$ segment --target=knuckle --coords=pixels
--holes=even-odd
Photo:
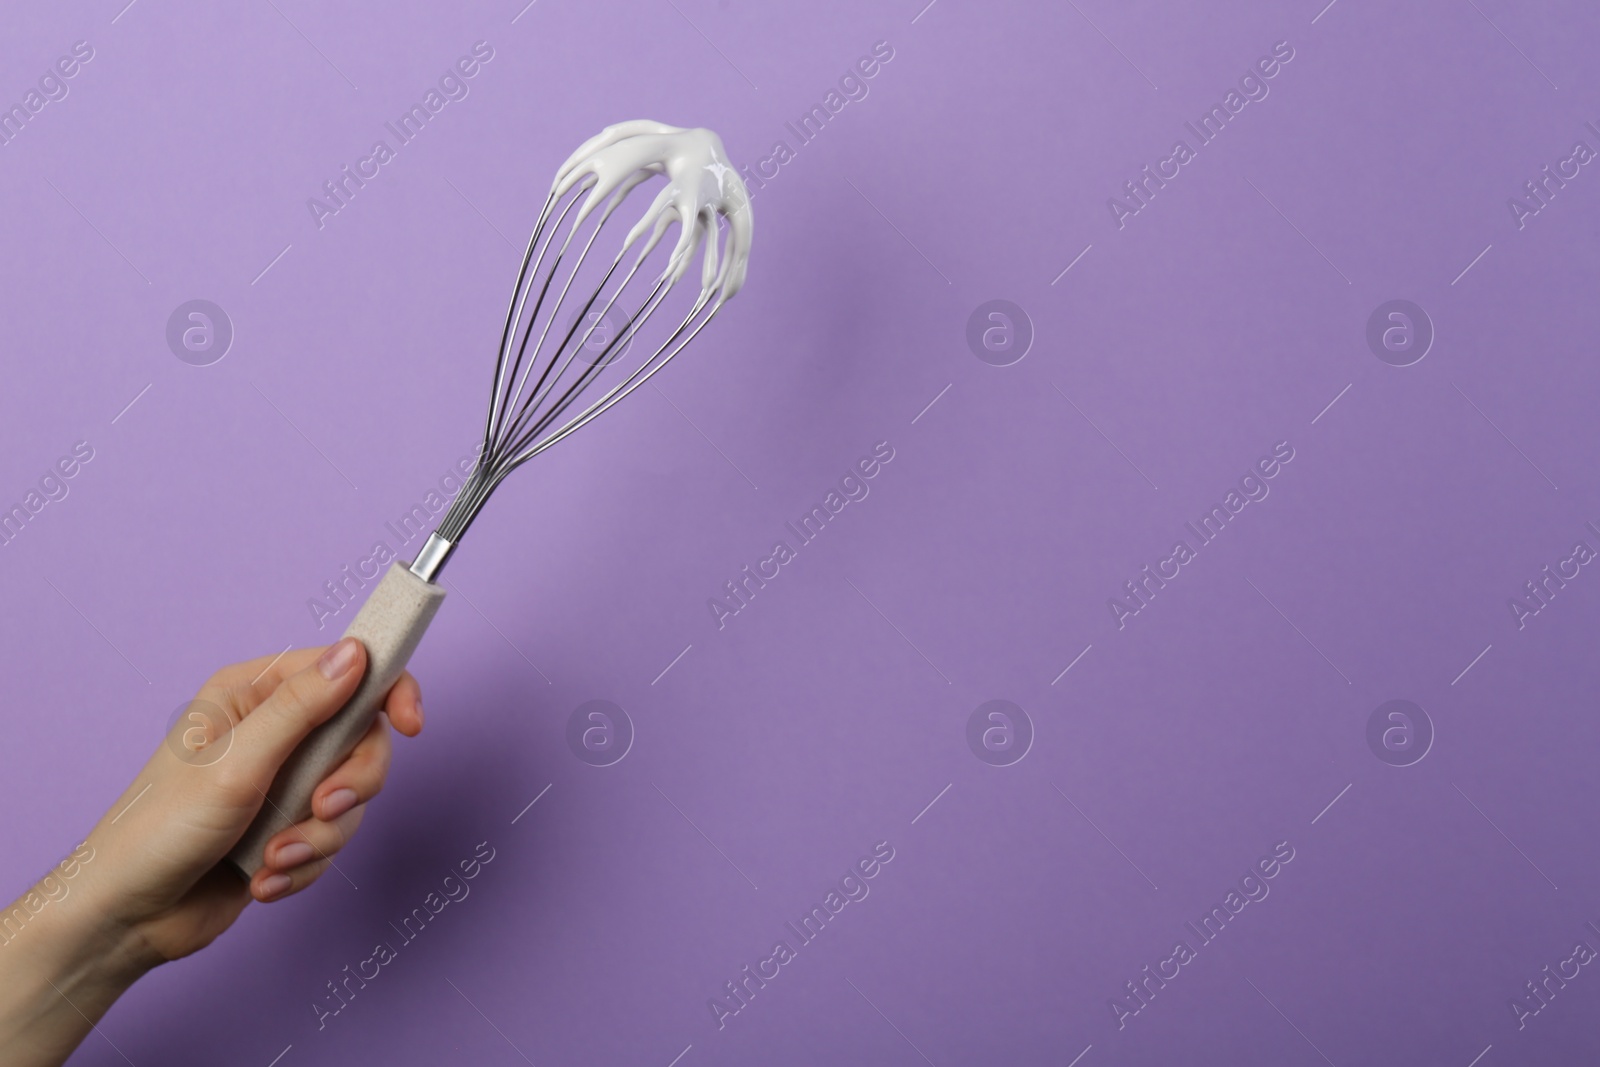
[[[292,876],[292,883],[290,888],[284,895],[288,895],[300,892],[316,882],[329,865],[330,860],[320,859],[297,870]]]
[[[319,853],[318,860],[324,863],[332,856],[340,852],[348,842],[352,831],[344,825],[344,816],[318,827],[316,846]]]
[[[250,799],[257,797],[259,790],[255,777],[245,765],[243,760],[224,758],[209,769],[213,772],[213,784],[217,791],[225,796]]]
[[[388,772],[393,756],[393,745],[388,735],[387,726],[383,732],[374,743],[368,757],[370,769],[381,779]]]
[[[354,836],[364,819],[365,807],[362,803],[336,821],[336,827],[338,838],[337,849],[342,849]]]
[[[272,702],[277,705],[280,711],[292,715],[302,715],[313,709],[321,698],[320,676],[315,679],[308,677],[309,672],[301,672],[286,679],[272,697]]]
[[[257,702],[253,695],[250,685],[245,682],[233,685],[202,690],[199,699],[205,700],[219,707],[228,715],[228,727],[236,726]]]

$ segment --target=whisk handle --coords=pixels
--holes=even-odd
[[[343,761],[368,730],[392,686],[398,680],[445,597],[444,588],[413,575],[403,563],[395,562],[368,598],[343,635],[358,638],[367,649],[368,663],[366,674],[346,705],[332,718],[311,732],[281,767],[254,822],[229,855],[228,860],[248,878],[263,865],[264,847],[272,835],[310,817],[313,790]]]

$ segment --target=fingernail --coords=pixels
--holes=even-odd
[[[333,819],[338,817],[354,807],[358,799],[357,794],[349,788],[343,788],[330,793],[325,799],[323,805],[324,819]]]
[[[419,730],[424,725],[424,714],[422,701],[419,696],[415,704],[415,712]]]
[[[281,868],[292,868],[304,863],[314,855],[314,849],[309,843],[296,841],[285,845],[277,849],[275,865]]]
[[[288,874],[273,874],[261,882],[260,890],[263,896],[270,899],[284,892],[290,887],[292,881]]]
[[[329,648],[318,661],[319,672],[328,680],[336,680],[346,673],[354,664],[357,654],[357,642],[352,638],[345,638]]]

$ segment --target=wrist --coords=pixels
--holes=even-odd
[[[0,912],[0,1061],[9,1064],[60,1064],[123,992],[157,963],[137,930],[120,921],[83,885],[63,896],[51,896],[48,878]]]

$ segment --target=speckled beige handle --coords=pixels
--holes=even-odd
[[[263,865],[264,846],[274,834],[311,816],[312,791],[352,750],[370,726],[392,686],[398,680],[446,595],[444,589],[412,574],[402,562],[395,562],[354,618],[343,636],[359,638],[368,652],[368,666],[362,681],[348,703],[332,718],[311,733],[282,766],[257,817],[227,859],[248,878]]]

